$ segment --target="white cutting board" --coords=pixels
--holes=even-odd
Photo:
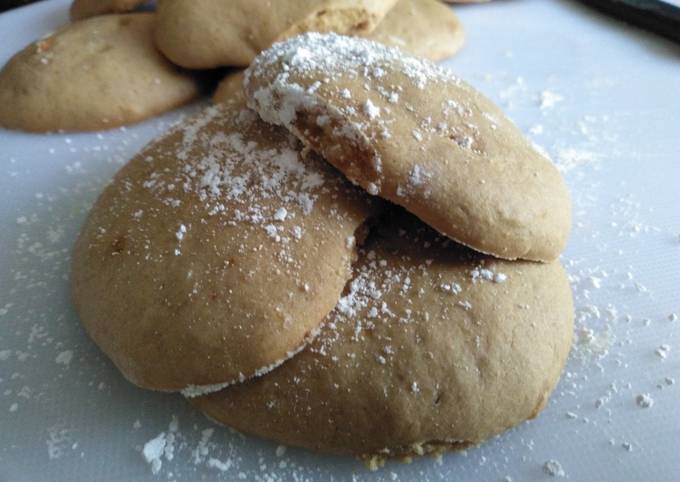
[[[236,434],[212,424],[177,396],[141,391],[125,381],[82,332],[68,298],[68,253],[89,206],[120,165],[181,114],[176,112],[128,129],[77,135],[31,135],[0,130],[0,428],[0,481],[229,480],[368,480],[529,481],[550,479],[543,466],[549,459],[559,462],[567,478],[574,481],[680,480],[680,323],[668,319],[670,313],[680,313],[680,47],[593,13],[578,3],[553,0],[523,0],[461,7],[457,10],[467,30],[466,48],[447,65],[501,104],[511,117],[563,167],[574,197],[575,225],[564,261],[573,277],[579,323],[577,339],[581,341],[551,402],[540,417],[473,450],[409,464],[389,463],[385,469],[371,474],[353,459],[315,455],[299,449],[277,450],[276,444]],[[66,22],[68,1],[52,0],[0,15],[0,65],[26,44]],[[164,457],[157,476],[139,454],[143,444],[176,424],[173,456]],[[654,403],[650,408],[640,408],[635,397],[648,393]]]

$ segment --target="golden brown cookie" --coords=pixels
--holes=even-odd
[[[84,131],[105,129],[141,121],[188,102],[198,95],[197,85],[191,76],[177,69],[156,50],[153,41],[154,14],[145,13],[95,17],[72,24],[52,35],[30,45],[13,57],[0,72],[0,127],[38,132],[53,131]]]
[[[146,0],[74,0],[71,5],[70,10],[70,18],[75,21],[95,16],[117,13],[126,13],[134,10],[148,1]]]
[[[434,60],[439,60],[452,56],[462,47],[464,40],[464,31],[462,25],[452,10],[436,0],[399,0],[395,7],[391,9],[384,19],[368,37],[384,44],[398,47],[413,55]]]
[[[212,418],[238,430],[314,450],[357,455],[365,458],[413,455],[473,445],[539,414],[556,384],[568,354],[572,336],[573,308],[569,282],[559,263],[508,262],[483,256],[453,243],[409,216],[371,233],[364,246],[353,279],[334,311],[329,315],[319,336],[301,353],[263,377],[191,401]]]
[[[258,53],[276,41],[308,31],[332,31],[354,35],[371,33],[397,0],[278,0],[274,2],[266,0],[163,0],[158,3],[158,25],[156,31],[156,39],[159,49],[174,63],[189,68],[203,69],[221,66],[247,66]]]
[[[87,331],[130,381],[140,386],[158,390],[184,390],[188,395],[264,373],[294,354],[317,329],[325,316],[333,309],[351,273],[350,264],[355,256],[356,239],[374,208],[367,196],[316,155],[302,155],[300,142],[284,130],[264,123],[241,100],[209,108],[147,146],[118,173],[93,207],[77,241],[73,257],[72,286],[76,308]]]
[[[566,244],[571,222],[570,199],[564,181],[555,166],[534,149],[516,126],[488,99],[448,71],[430,62],[405,55],[399,50],[366,40],[331,34],[309,33],[278,43],[258,56],[245,72],[244,87],[248,103],[267,122],[284,126],[368,192],[403,206],[442,233],[476,250],[508,259],[553,260],[560,254]]]

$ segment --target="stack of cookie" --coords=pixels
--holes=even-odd
[[[564,182],[553,163],[541,156],[493,103],[444,68],[371,40],[329,33],[296,33],[325,26],[325,14],[304,19],[285,39],[260,52],[283,27],[248,35],[245,22],[228,33],[211,27],[210,9],[190,37],[218,31],[225,39],[219,48],[196,52],[194,61],[205,67],[239,51],[248,69],[223,81],[212,105],[155,140],[122,168],[94,205],[74,249],[72,279],[75,304],[86,331],[132,383],[152,390],[179,391],[208,416],[238,430],[313,450],[356,455],[376,464],[388,457],[405,457],[471,446],[539,414],[557,383],[571,345],[573,309],[569,282],[558,260],[570,230],[570,201]],[[189,62],[191,42],[169,42],[172,60]],[[247,39],[252,50],[223,48],[231,39]],[[164,8],[177,8],[183,2],[166,0],[160,4],[158,23]],[[175,26],[193,12],[174,11]],[[345,10],[341,25],[358,25]],[[299,4],[355,4],[348,2],[299,2]],[[167,35],[174,23],[166,19]]]

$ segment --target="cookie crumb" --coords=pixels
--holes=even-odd
[[[661,344],[655,351],[656,355],[663,360],[664,359],[666,359],[671,349],[671,347],[667,344]]]
[[[641,408],[651,408],[655,402],[649,394],[640,394],[636,396],[636,401],[637,405]]]
[[[552,459],[544,462],[543,469],[544,473],[552,477],[566,477],[566,474],[562,466],[559,461]]]
[[[564,97],[558,94],[548,90],[543,90],[540,95],[540,109],[545,110],[553,108],[556,104],[563,101]]]
[[[58,364],[64,365],[68,367],[73,358],[73,351],[69,350],[65,350],[58,354],[56,358],[55,357],[55,362]]]
[[[165,432],[161,432],[159,435],[145,443],[142,452],[142,454],[145,460],[151,467],[152,474],[158,474],[160,471],[162,466],[162,462],[161,458],[165,450],[166,444],[166,436]]]
[[[225,472],[230,469],[232,465],[232,461],[228,459],[226,461],[222,461],[216,458],[212,457],[206,461],[207,467],[216,469],[221,472]]]

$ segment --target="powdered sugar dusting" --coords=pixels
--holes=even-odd
[[[316,94],[319,89],[333,89],[333,81],[348,79],[358,82],[365,78],[364,88],[369,97],[354,106],[348,106],[341,109],[346,119],[335,119],[339,123],[333,133],[353,143],[368,126],[376,130],[375,135],[385,139],[391,138],[390,126],[394,121],[390,108],[379,106],[377,99],[389,104],[398,104],[403,85],[382,85],[388,72],[397,71],[403,77],[403,81],[420,90],[439,82],[449,82],[456,85],[461,82],[450,72],[428,61],[411,57],[398,50],[367,40],[332,34],[308,33],[276,44],[258,56],[246,71],[244,82],[247,91],[252,80],[272,76],[273,80],[269,83],[252,89],[248,104],[268,122],[293,128],[299,111],[316,109],[320,102]],[[351,93],[346,87],[338,87],[333,94],[347,103],[359,102],[358,92]],[[322,127],[328,125],[328,117],[324,115],[317,118],[317,123]]]
[[[288,212],[285,206],[277,208],[269,207],[271,199],[277,199],[286,205],[295,205],[307,215],[312,209],[319,190],[324,184],[324,176],[303,162],[294,138],[290,137],[277,148],[261,147],[256,141],[244,139],[239,132],[206,132],[204,128],[212,122],[220,121],[220,106],[214,106],[181,127],[182,141],[178,159],[188,161],[190,153],[202,148],[208,154],[193,162],[187,163],[175,179],[161,179],[161,173],[152,172],[143,185],[171,207],[179,206],[175,193],[179,188],[186,193],[195,192],[203,203],[208,216],[230,217],[233,222],[246,222],[266,227],[265,220],[273,218],[282,221]],[[245,128],[255,120],[252,113],[243,109],[236,119],[227,119]],[[227,201],[241,205],[240,209],[227,209]],[[180,242],[187,230],[180,227],[177,237]],[[291,208],[291,218],[294,212]]]

